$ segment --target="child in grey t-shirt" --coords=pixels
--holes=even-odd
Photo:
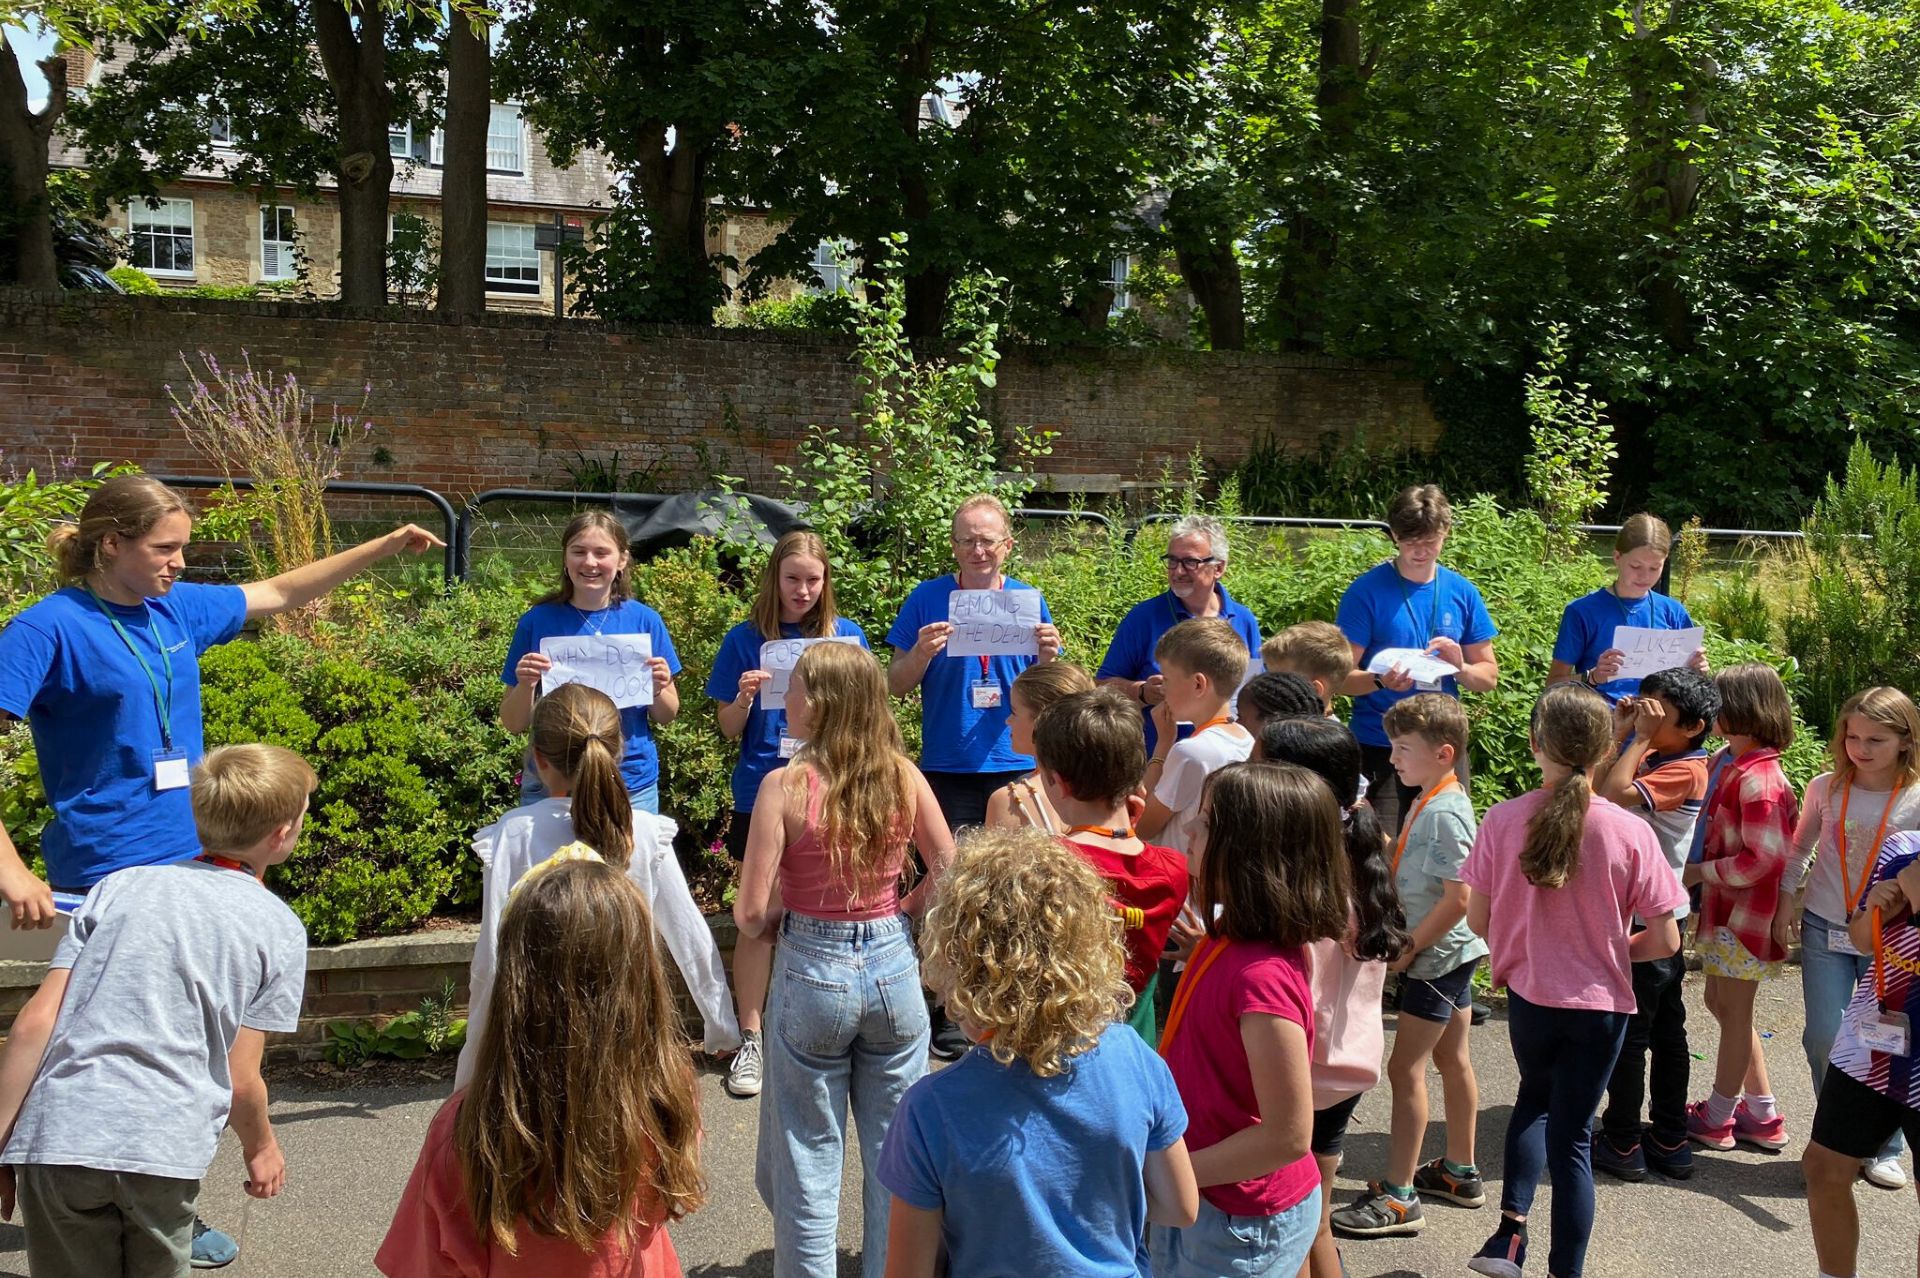
[[[268,1120],[267,1092],[259,1072],[266,1033],[296,1030],[304,986],[306,935],[292,911],[260,882],[266,867],[286,860],[298,839],[315,774],[299,756],[277,747],[241,744],[212,751],[194,772],[191,795],[204,852],[197,861],[123,869],[97,883],[77,910],[39,989],[18,1016],[0,1059],[0,1207],[10,1220],[16,1192],[24,1219],[29,1267],[36,1278],[91,1278],[100,1274],[187,1275],[195,1201],[222,1129],[230,1123],[242,1141],[250,1195],[272,1198],[284,1184],[284,1161]]]

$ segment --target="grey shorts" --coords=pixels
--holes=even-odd
[[[130,1278],[186,1278],[190,1271],[194,1210],[201,1182],[134,1173],[111,1172],[76,1166],[28,1164],[15,1167],[30,1272],[37,1278],[91,1278],[123,1274]]]

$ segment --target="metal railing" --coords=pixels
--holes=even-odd
[[[329,481],[325,486],[325,492],[352,495],[406,497],[422,500],[437,508],[444,529],[443,540],[446,544],[443,566],[444,580],[448,586],[465,577],[464,568],[456,563],[457,517],[451,502],[438,492],[420,485],[364,481]],[[214,489],[229,487],[252,492],[258,485],[252,479],[229,479],[216,477],[155,475],[154,479],[171,487]]]

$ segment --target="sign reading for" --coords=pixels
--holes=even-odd
[[[955,590],[949,597],[949,622],[955,627],[945,650],[949,656],[964,657],[991,656],[1037,656],[1040,650],[1035,628],[1042,623],[1040,592],[1029,589],[1004,589],[1000,590]]]
[[[542,676],[541,689],[543,695],[567,683],[583,683],[608,695],[620,709],[650,706],[653,700],[652,655],[650,637],[644,634],[576,635],[541,639],[538,649],[554,663]]]
[[[859,644],[859,640],[851,636],[832,636],[816,638],[782,639],[763,643],[759,658],[759,668],[769,673],[772,678],[758,691],[762,711],[784,710],[792,673],[802,653],[810,646],[823,643]]]

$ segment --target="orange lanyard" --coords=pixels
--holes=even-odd
[[[1160,1036],[1159,1049],[1163,1058],[1182,1024],[1191,998],[1209,968],[1229,948],[1226,941],[1205,936],[1199,943],[1171,1003],[1166,1024]]]
[[[1397,839],[1390,866],[1390,876],[1397,875],[1397,870],[1405,851],[1412,827],[1426,805],[1435,797],[1451,788],[1458,789],[1460,784],[1457,775],[1450,774],[1423,794],[1410,813],[1403,821]]]
[[[1114,840],[1124,840],[1136,838],[1135,828],[1131,826],[1115,828],[1087,824],[1070,826],[1065,833],[1070,836],[1079,833],[1087,833],[1099,835]]]
[[[1849,783],[1843,790],[1836,837],[1843,893],[1850,893],[1846,899],[1847,913],[1852,913],[1866,892],[1874,863],[1882,846],[1889,819],[1905,783],[1903,781],[1894,787],[1889,796],[1860,876],[1858,890],[1851,890],[1851,879],[1847,864],[1846,816],[1853,786]]]
[[[203,852],[195,859],[221,869],[239,871],[250,875],[254,874],[253,868],[246,862]]]
[[[1189,739],[1197,737],[1209,729],[1227,724],[1231,721],[1229,715],[1223,714],[1195,726]]]

